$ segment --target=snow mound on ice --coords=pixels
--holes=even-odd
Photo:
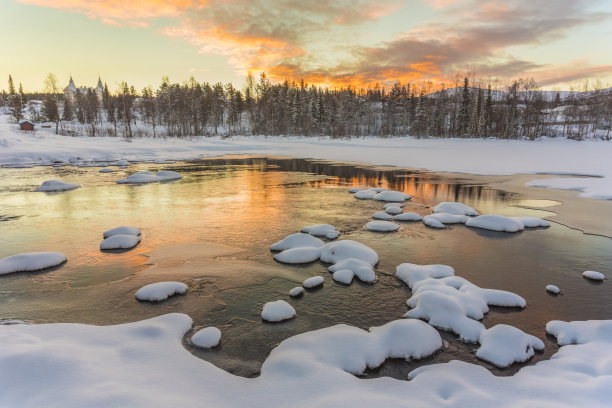
[[[140,184],[156,182],[161,181],[161,178],[149,171],[141,171],[143,172],[138,172],[131,175],[124,179],[115,180],[117,184]]]
[[[446,265],[437,264],[429,265],[423,265],[408,263],[403,263],[396,267],[396,276],[411,288],[418,282],[427,278],[439,279],[456,275],[455,274],[454,268]]]
[[[184,294],[188,289],[187,285],[181,282],[167,281],[163,282],[158,282],[141,287],[135,294],[136,299],[144,301],[156,302],[164,300],[171,296],[178,294]]]
[[[547,323],[546,327],[546,331],[557,338],[557,342],[561,346],[573,344],[582,344],[590,342],[601,342],[612,343],[612,320],[600,320],[578,321],[569,322],[554,320]]]
[[[129,161],[122,159],[110,164],[110,166],[114,166],[125,167],[130,165],[131,164]]]
[[[159,179],[163,181],[168,180],[177,180],[182,178],[183,177],[180,173],[172,171],[164,170],[160,171],[158,171],[156,175]]]
[[[289,291],[289,295],[292,297],[297,297],[303,294],[304,292],[304,288],[300,286],[296,287],[295,287]]]
[[[401,214],[403,211],[401,207],[397,206],[387,206],[389,207],[385,207],[385,212],[389,214],[394,215]]]
[[[467,220],[465,224],[467,226],[484,229],[502,232],[517,232],[523,230],[524,226],[522,222],[512,218],[498,215],[482,215]]]
[[[500,368],[504,368],[516,362],[522,362],[526,361],[534,355],[534,350],[544,350],[544,343],[537,337],[527,334],[515,327],[503,324],[499,324],[484,331],[481,335],[479,341],[481,347],[476,351],[476,356],[481,359],[487,361]]]
[[[364,261],[374,267],[378,263],[379,258],[376,252],[367,246],[359,242],[351,240],[342,240],[325,244],[322,250],[320,259],[324,262],[335,264],[348,259],[352,258]]]
[[[373,199],[380,201],[393,202],[402,202],[406,200],[411,200],[411,195],[401,192],[388,190],[390,191],[382,191],[373,196]]]
[[[303,283],[304,288],[311,289],[321,286],[324,282],[324,278],[321,276],[315,276],[305,280]]]
[[[605,279],[605,275],[599,272],[593,271],[586,271],[582,273],[582,276],[591,280],[602,281]]]
[[[443,229],[447,227],[442,223],[436,219],[428,215],[428,216],[423,217],[423,223],[428,226],[434,228]]]
[[[360,280],[367,283],[371,283],[375,281],[376,277],[373,266],[369,263],[355,258],[348,258],[333,265],[327,269],[331,272],[336,273],[346,270],[351,271],[353,275],[350,275],[349,284],[355,274]],[[337,276],[341,279],[346,278],[347,280],[349,276],[348,272],[342,272],[342,274]]]
[[[559,294],[560,292],[560,288],[554,285],[550,284],[548,285],[547,285],[545,289],[549,292],[555,294]]]
[[[509,217],[520,222],[527,228],[545,227],[549,227],[550,226],[550,222],[536,217],[519,216],[515,217]]]
[[[194,334],[191,338],[191,342],[195,345],[202,348],[211,348],[215,347],[219,344],[221,337],[221,332],[218,328],[214,327],[207,327],[200,330]]]
[[[285,301],[281,300],[278,300],[273,302],[267,302],[264,306],[261,315],[262,319],[269,322],[278,322],[290,319],[296,316],[296,312],[294,308]]]
[[[341,269],[333,273],[332,277],[334,281],[347,285],[351,284],[352,281],[354,277],[354,274],[352,270],[348,269]]]
[[[0,275],[18,272],[27,272],[41,270],[59,265],[67,261],[66,255],[58,252],[33,252],[29,253],[24,253],[11,256],[0,259]]]
[[[412,212],[406,212],[404,213],[398,214],[393,217],[394,220],[399,221],[421,221],[423,218],[419,214]]]
[[[51,192],[64,191],[73,190],[81,187],[81,185],[69,183],[57,180],[48,180],[43,182],[40,186],[35,189],[35,191],[42,192]]]
[[[355,193],[354,196],[356,199],[360,199],[365,200],[374,198],[378,192],[373,189],[369,189],[365,190],[362,190]]]
[[[140,236],[128,235],[113,235],[103,240],[100,245],[100,250],[125,249],[129,249],[135,247],[141,240]]]
[[[390,207],[397,207],[402,208],[406,205],[404,203],[398,202],[391,202],[384,204],[383,207],[385,210]]]
[[[360,187],[354,187],[352,188],[351,188],[347,191],[351,194],[354,194],[360,191],[364,190],[364,188]]]
[[[371,221],[366,224],[365,228],[370,231],[381,232],[390,232],[397,231],[400,227],[399,225],[389,221],[383,221],[377,220],[379,221]]]
[[[297,247],[288,249],[274,255],[273,258],[277,261],[283,263],[293,264],[308,263],[313,262],[319,259],[321,252],[321,248],[311,247]]]
[[[333,225],[327,224],[317,224],[309,226],[301,228],[301,232],[309,234],[315,236],[321,236],[325,237],[329,239],[335,239],[341,234]]]
[[[106,238],[116,235],[127,235],[140,236],[141,232],[138,228],[134,227],[125,226],[121,226],[106,231],[103,233],[103,237]]]
[[[321,240],[309,234],[305,233],[296,233],[288,236],[282,240],[275,243],[270,246],[270,249],[276,251],[282,251],[294,248],[303,247],[322,247],[325,243]]]
[[[433,213],[435,214],[428,215],[424,218],[434,219],[444,224],[463,223],[467,221],[469,217],[465,215],[461,215],[445,213]]]
[[[477,211],[471,207],[461,203],[457,202],[442,202],[432,208],[434,213],[445,213],[459,215],[475,216],[479,215]]]
[[[104,168],[99,170],[100,173],[107,173],[114,172],[114,170],[110,168]]]
[[[372,217],[373,219],[380,220],[390,220],[394,217],[393,216],[385,212],[376,212]]]

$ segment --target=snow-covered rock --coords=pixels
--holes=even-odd
[[[372,217],[373,219],[380,220],[389,220],[393,219],[393,216],[385,212],[376,212]]]
[[[401,227],[397,224],[389,221],[382,221],[379,220],[375,221],[371,221],[366,224],[365,228],[370,231],[381,232],[391,232],[396,231]]]
[[[334,281],[347,285],[351,284],[352,281],[354,277],[354,274],[352,270],[348,269],[341,269],[333,273],[332,277]]]
[[[396,221],[420,221],[422,220],[422,216],[416,213],[412,212],[403,212],[405,213],[397,214],[392,218]]]
[[[517,216],[515,217],[509,217],[520,222],[527,228],[545,227],[549,227],[550,226],[550,222],[537,217]]]
[[[389,190],[387,191],[382,191],[373,196],[373,199],[380,201],[393,202],[402,202],[406,200],[411,200],[411,195],[402,192]]]
[[[155,302],[164,300],[174,295],[180,294],[184,294],[188,289],[187,285],[181,282],[167,281],[163,282],[152,283],[140,288],[135,294],[137,300]]]
[[[479,215],[477,211],[471,207],[461,203],[457,202],[442,202],[432,208],[434,213],[445,213],[459,215],[475,216]]]
[[[282,240],[275,243],[270,246],[270,249],[276,251],[283,251],[289,249],[301,247],[322,247],[325,243],[321,240],[309,234],[305,233],[296,233],[288,236]]]
[[[357,199],[367,200],[368,199],[373,199],[376,195],[377,193],[378,192],[372,189],[368,189],[366,190],[362,190],[355,193],[354,196]]]
[[[276,261],[284,263],[293,264],[308,263],[313,262],[319,259],[321,252],[321,248],[313,247],[297,247],[295,248],[290,248],[278,253],[273,256]]]
[[[446,228],[446,226],[438,220],[428,215],[428,216],[423,217],[423,223],[428,226],[433,228],[442,229]]]
[[[605,279],[605,275],[599,272],[595,271],[586,271],[582,273],[582,276],[588,279],[598,281],[602,281]]]
[[[364,190],[364,188],[360,187],[354,187],[352,188],[351,188],[347,191],[351,194],[354,194],[360,191]]]
[[[418,282],[427,278],[439,279],[456,275],[455,274],[454,268],[446,265],[437,264],[429,265],[423,265],[408,263],[403,263],[396,267],[396,277],[406,283],[410,289]]]
[[[546,328],[546,332],[556,337],[559,345],[561,346],[573,344],[583,344],[589,342],[602,343],[612,343],[612,320],[600,320],[578,321],[569,322],[554,320],[547,323]]]
[[[321,286],[324,282],[324,278],[321,276],[315,276],[305,280],[303,283],[303,287],[308,289],[312,289]]]
[[[123,159],[119,160],[108,165],[112,166],[125,167],[130,165],[131,164],[129,161]]]
[[[545,287],[546,291],[551,293],[554,294],[559,294],[560,292],[560,288],[554,285],[550,284]]]
[[[428,215],[424,218],[430,219],[434,219],[444,224],[465,223],[469,217],[465,215],[452,214],[446,213],[433,213],[435,214]]]
[[[296,312],[294,308],[285,301],[281,300],[271,302],[267,302],[264,306],[261,315],[262,319],[269,322],[278,322],[290,319],[296,316]]]
[[[365,261],[358,259],[353,258],[349,258],[341,261],[333,265],[328,268],[329,271],[334,273],[339,272],[345,270],[349,270],[362,281],[368,283],[373,283],[376,279],[374,268],[371,264]],[[339,277],[343,275],[348,278],[348,273],[344,272]],[[351,278],[352,281],[352,275]]]
[[[110,168],[103,168],[98,171],[101,173],[109,173],[114,172],[114,170]]]
[[[195,346],[203,348],[211,348],[215,347],[219,344],[221,337],[221,332],[218,328],[214,327],[207,327],[202,329],[197,332],[191,337],[191,341]]]
[[[111,236],[103,240],[100,245],[100,250],[125,249],[129,249],[135,247],[141,240],[140,236],[128,235],[120,235]]]
[[[534,355],[534,350],[544,350],[544,343],[537,337],[527,334],[515,327],[503,324],[499,324],[484,331],[481,335],[479,341],[481,347],[477,350],[476,355],[479,358],[489,362],[498,367],[504,368],[516,362],[522,362],[526,361]]]
[[[345,260],[352,259],[350,258],[361,260],[373,266],[377,264],[379,260],[377,253],[369,247],[359,242],[351,240],[342,240],[328,243],[323,246],[320,259],[324,262],[336,264]]]
[[[53,192],[73,190],[82,187],[78,184],[69,183],[57,180],[48,180],[44,182],[39,186],[34,191],[43,192]]]
[[[335,239],[341,234],[333,225],[327,224],[317,224],[312,226],[303,227],[300,231],[304,233],[307,233],[314,236],[321,236],[325,237],[329,239]]]
[[[385,212],[389,214],[394,215],[401,214],[403,211],[401,207],[397,206],[389,206],[385,208]]]
[[[36,271],[57,266],[67,261],[66,255],[58,252],[33,252],[14,255],[0,259],[0,275],[19,272],[25,272]]]
[[[116,235],[127,235],[140,236],[141,232],[138,228],[134,227],[125,226],[121,226],[105,231],[104,230],[103,237],[106,238]]]
[[[406,205],[404,203],[400,202],[390,202],[384,204],[383,207],[385,210],[389,207],[397,207],[402,208]]]
[[[304,288],[301,286],[300,286],[292,288],[289,292],[289,295],[292,297],[298,297],[304,294]]]
[[[162,180],[159,177],[153,173],[149,171],[142,171],[133,174],[124,179],[115,180],[117,184],[142,184],[147,183],[158,182]]]
[[[161,181],[172,180],[177,180],[182,178],[183,177],[180,173],[172,171],[164,170],[160,171],[158,171],[156,175]]]
[[[498,215],[481,215],[467,220],[465,224],[466,226],[502,232],[516,232],[521,231],[525,228],[522,222],[512,218]]]

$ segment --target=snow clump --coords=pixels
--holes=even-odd
[[[48,180],[44,182],[34,190],[40,192],[53,192],[73,190],[82,187],[78,184],[69,183],[57,180]]]
[[[582,273],[582,276],[588,279],[598,281],[602,281],[605,279],[605,275],[599,272],[593,271],[586,271]]]
[[[327,224],[317,224],[312,226],[303,227],[300,231],[304,233],[307,233],[314,236],[322,236],[328,239],[335,239],[341,234],[333,225]]]
[[[354,196],[357,199],[367,200],[368,199],[373,199],[374,197],[378,192],[373,189],[368,189],[366,190],[362,190],[355,193]]]
[[[324,278],[321,276],[315,276],[305,280],[303,283],[303,286],[308,289],[313,289],[317,287],[322,286],[324,282]]]
[[[560,292],[560,288],[554,285],[550,284],[545,287],[546,291],[551,293],[554,294],[559,294]]]
[[[221,337],[221,332],[218,328],[214,327],[207,327],[200,330],[194,334],[191,338],[191,342],[195,345],[202,348],[211,348],[215,347],[219,344]]]
[[[328,270],[334,274],[345,270],[349,270],[354,274],[350,276],[349,284],[353,276],[357,276],[362,282],[371,283],[375,281],[376,277],[373,266],[365,261],[353,258],[348,258],[329,267]],[[347,272],[343,272],[341,275],[337,275],[339,279],[348,279],[349,276]]]
[[[273,302],[267,302],[264,306],[261,315],[262,319],[269,322],[278,322],[290,319],[296,316],[296,312],[294,308],[285,301],[281,300],[278,300]]]
[[[402,202],[406,200],[411,200],[411,195],[402,192],[389,190],[390,191],[382,191],[373,196],[373,199],[380,201],[393,202]]]
[[[157,172],[156,176],[162,180],[160,181],[173,180],[177,180],[182,178],[183,177],[180,173],[172,171],[164,170]]]
[[[544,343],[537,337],[527,334],[515,327],[503,324],[499,324],[484,331],[481,335],[479,341],[481,347],[476,351],[476,356],[481,359],[487,361],[500,368],[504,368],[516,362],[522,362],[526,361],[534,355],[534,350],[544,350]]]
[[[509,217],[520,222],[527,228],[545,227],[549,227],[550,226],[550,222],[536,217],[519,216],[515,217]]]
[[[467,226],[501,232],[516,232],[521,231],[525,228],[522,222],[512,218],[498,215],[482,215],[467,220],[465,224]]]
[[[115,180],[117,184],[140,184],[156,182],[162,180],[153,173],[149,171],[142,171],[133,174],[124,179]]]
[[[110,168],[103,168],[98,171],[101,173],[107,173],[114,172],[114,170]]]
[[[179,282],[167,281],[165,282],[159,282],[147,285],[139,289],[135,294],[136,299],[144,301],[156,302],[164,300],[171,296],[178,294],[184,294],[188,288],[186,284]]]
[[[354,194],[360,191],[364,190],[364,188],[360,187],[354,187],[352,188],[351,188],[347,191],[351,194]]]
[[[308,263],[313,262],[319,259],[321,252],[321,248],[313,247],[298,247],[287,249],[274,255],[273,258],[277,261],[282,263],[295,264]]]
[[[140,236],[141,232],[138,228],[134,227],[125,226],[121,226],[105,231],[104,230],[103,237],[106,238],[116,235],[127,235]]]
[[[402,213],[403,211],[401,207],[397,206],[387,206],[389,207],[385,207],[385,212],[392,215],[396,215]]]
[[[376,212],[372,217],[373,219],[380,220],[390,220],[394,217],[393,216],[385,212]]]
[[[325,243],[321,240],[309,234],[303,233],[296,233],[288,236],[282,240],[275,243],[270,246],[270,249],[274,251],[283,251],[289,249],[301,247],[314,247],[318,248],[323,246]]]
[[[415,283],[416,283],[427,278],[439,279],[456,275],[454,269],[450,266],[438,264],[428,265],[423,265],[408,263],[403,263],[396,267],[396,276],[405,283],[406,283],[411,290]]]
[[[479,215],[477,211],[471,207],[461,203],[457,202],[442,202],[432,208],[434,213],[445,213],[459,215],[475,216]]]
[[[469,217],[465,215],[461,215],[445,213],[433,213],[435,214],[428,215],[424,218],[430,219],[434,219],[442,223],[446,224],[461,223],[465,223]]]
[[[422,216],[416,213],[412,212],[404,212],[406,213],[397,214],[392,218],[396,221],[420,221],[423,219]]]
[[[359,242],[351,240],[342,240],[325,244],[322,250],[320,259],[324,262],[335,264],[351,259],[357,259],[369,264],[373,267],[378,263],[379,258],[376,252],[369,247]]]
[[[446,228],[446,225],[445,225],[438,220],[429,216],[425,216],[424,218],[423,216],[423,223],[428,226],[434,228],[442,229]]]
[[[140,236],[128,235],[113,235],[103,240],[100,245],[100,250],[125,249],[129,249],[135,247],[141,240]]]
[[[579,321],[567,322],[554,320],[547,323],[546,328],[547,333],[555,336],[559,345],[561,346],[573,344],[582,344],[590,342],[599,342],[612,343],[612,320],[601,320]]]
[[[370,231],[381,232],[391,232],[396,231],[401,227],[397,224],[389,221],[382,221],[371,221],[366,224],[365,228]]]
[[[63,254],[58,252],[32,252],[30,253],[24,253],[11,256],[0,259],[0,275],[18,272],[28,272],[41,270],[59,265],[67,261],[67,257]]]
[[[334,271],[332,277],[334,281],[347,285],[351,284],[352,281],[355,275],[353,271],[349,269],[342,269],[335,272]]]
[[[289,295],[292,297],[297,297],[303,294],[304,292],[304,288],[300,286],[296,287],[295,287],[289,291]]]
[[[391,202],[384,204],[383,207],[385,210],[390,207],[397,207],[402,208],[406,205],[404,203],[398,202]]]

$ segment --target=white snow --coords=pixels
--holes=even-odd
[[[48,180],[43,182],[40,186],[35,189],[35,191],[44,192],[49,192],[64,191],[73,190],[81,187],[81,185],[70,183],[65,182],[57,180]]]
[[[369,221],[365,226],[366,229],[370,231],[383,232],[391,232],[396,231],[401,227],[397,224],[389,221]]]
[[[354,274],[352,270],[348,269],[342,269],[335,272],[334,271],[332,277],[334,281],[347,285],[351,284],[352,281],[354,277]]]
[[[169,297],[179,294],[184,294],[188,289],[187,285],[181,282],[166,281],[164,282],[160,282],[149,284],[139,289],[135,294],[136,299],[146,301],[156,302],[167,299]]]
[[[610,184],[609,180],[603,180],[599,177],[556,177],[558,178],[535,179],[528,182],[524,185],[531,187],[542,188],[547,188],[563,190],[578,191],[580,192],[579,196],[583,197],[609,200],[612,199],[612,191],[609,185]],[[605,175],[607,179],[610,177],[609,173]]]
[[[413,285],[418,282],[427,278],[439,279],[456,275],[454,269],[450,266],[438,264],[430,265],[421,265],[409,263],[403,263],[396,267],[396,276],[405,283],[412,289]]]
[[[35,271],[52,267],[59,265],[67,261],[66,255],[58,252],[32,252],[14,255],[0,259],[0,275],[18,272],[26,272]]]
[[[299,287],[294,287],[294,288],[290,290],[289,295],[292,297],[297,297],[303,294],[304,292],[304,288],[301,286],[297,286]]]
[[[534,350],[544,350],[544,343],[537,337],[527,334],[515,327],[503,324],[498,324],[484,331],[481,335],[479,341],[481,347],[477,350],[476,355],[479,358],[489,362],[498,367],[503,368],[508,366],[516,362],[522,362],[526,361],[534,355]]]
[[[421,221],[423,218],[419,214],[412,212],[403,212],[405,213],[398,214],[393,217],[394,220],[399,221]]]
[[[211,348],[215,347],[219,344],[221,337],[221,332],[218,328],[214,327],[207,327],[200,330],[194,334],[191,338],[191,342],[195,345],[202,348]]]
[[[519,216],[515,217],[509,217],[516,220],[520,222],[527,228],[545,227],[549,227],[551,223],[547,221],[540,218],[534,217],[522,216]]]
[[[156,182],[160,181],[160,178],[153,173],[149,171],[142,171],[133,174],[124,179],[115,180],[117,184],[140,184]]]
[[[341,240],[339,241],[331,242],[324,245],[320,259],[324,262],[336,264],[349,259],[355,259],[363,261],[374,267],[378,263],[379,258],[376,252],[367,246],[359,242],[351,240]]]
[[[267,302],[264,306],[261,315],[262,319],[269,322],[278,322],[290,319],[296,316],[296,312],[294,308],[285,301],[281,300],[278,300],[273,302]]]
[[[141,240],[140,236],[128,235],[113,235],[103,240],[100,245],[100,250],[123,249],[129,249],[135,247]]]
[[[465,224],[466,226],[490,230],[502,232],[517,232],[523,230],[524,226],[522,222],[512,218],[498,215],[481,215],[467,220]]]
[[[158,173],[155,175],[163,181],[168,180],[177,180],[182,178],[183,177],[180,173],[172,171],[164,170],[156,172]]]
[[[403,208],[405,205],[405,203],[399,202],[390,202],[384,204],[383,207],[385,210],[389,207],[396,207]]]
[[[353,187],[348,190],[349,193],[353,194],[358,192],[364,189],[365,188],[359,187]]]
[[[560,288],[555,285],[550,284],[545,287],[546,291],[547,291],[554,294],[559,294],[560,292]]]
[[[304,233],[307,233],[314,236],[321,236],[325,237],[329,239],[335,239],[341,234],[333,225],[327,224],[317,224],[312,226],[303,227],[300,231]]]
[[[270,246],[270,249],[276,251],[283,251],[289,249],[301,247],[322,247],[325,243],[321,240],[309,234],[305,233],[296,233],[288,236],[282,240],[275,243]]]
[[[462,203],[456,202],[441,202],[432,209],[434,213],[445,213],[459,215],[475,216],[479,215],[477,211],[471,207],[468,206]]]
[[[582,273],[582,276],[589,279],[598,281],[602,281],[605,279],[605,275],[599,272],[595,271],[586,271]]]
[[[141,232],[138,228],[134,227],[125,226],[121,226],[106,231],[103,233],[103,237],[106,238],[116,235],[127,235],[140,236]]]
[[[433,213],[435,214],[428,215],[424,218],[430,219],[434,219],[444,224],[465,223],[469,218],[468,216],[464,215],[453,214],[445,213]]]
[[[376,277],[373,266],[369,263],[360,259],[348,258],[333,265],[328,268],[329,271],[335,273],[347,270],[351,271],[354,274],[350,276],[349,284],[353,276],[357,276],[360,280],[367,283],[371,283],[375,281]],[[342,274],[337,276],[341,279],[348,279],[349,275],[347,272],[342,272]]]
[[[422,219],[424,224],[430,227],[434,228],[443,229],[447,227],[442,223],[436,219],[429,216],[426,216]]]
[[[131,163],[124,159],[120,159],[110,164],[112,166],[125,167],[130,165]]]
[[[322,285],[324,282],[324,278],[321,276],[315,276],[305,280],[303,283],[303,286],[308,289],[312,289]]]
[[[399,214],[403,212],[402,208],[398,206],[388,206],[386,207],[385,208],[385,212],[389,214],[395,215]]]
[[[387,191],[382,191],[373,196],[373,199],[380,201],[393,202],[402,202],[406,200],[411,200],[411,195],[402,192],[389,190]]]
[[[293,264],[308,263],[313,262],[319,259],[321,252],[321,248],[313,247],[297,247],[295,248],[291,248],[278,253],[273,256],[276,261],[284,263]]]
[[[114,172],[114,170],[110,168],[103,168],[98,171],[101,173],[109,173]]]
[[[385,212],[376,212],[372,217],[373,219],[380,220],[389,220],[393,219],[393,216]]]
[[[355,193],[354,196],[357,199],[364,199],[362,200],[368,199],[372,199],[379,193],[373,189],[368,189],[366,190],[362,190]]]
[[[559,345],[562,346],[573,344],[582,344],[590,342],[596,342],[596,345],[603,346],[603,343],[612,343],[612,320],[601,320],[579,321],[568,322],[556,320],[547,323],[546,328],[546,332],[556,337]],[[599,358],[604,356],[609,365],[610,358],[610,354],[605,354],[600,352],[595,355]],[[596,359],[591,361],[595,363]]]

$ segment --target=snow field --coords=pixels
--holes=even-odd
[[[67,257],[63,254],[58,252],[33,252],[29,253],[24,253],[11,256],[0,259],[0,275],[21,272],[27,272],[36,271],[53,267],[61,264],[67,261]]]
[[[187,293],[186,292],[188,288],[186,284],[179,282],[168,281],[164,282],[160,282],[149,284],[139,289],[135,294],[136,300],[155,302],[164,300],[174,295]]]

